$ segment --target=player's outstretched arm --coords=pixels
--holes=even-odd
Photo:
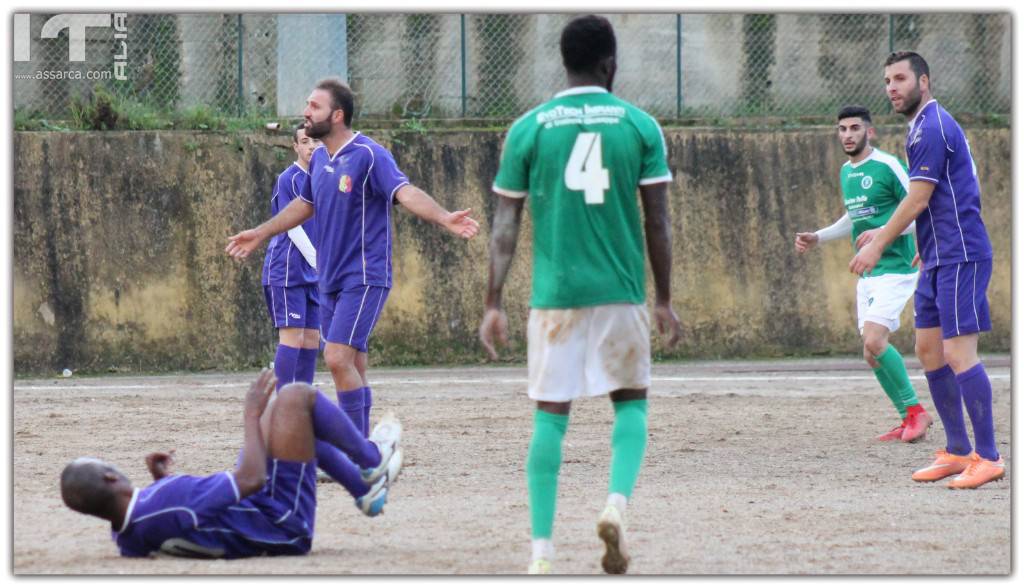
[[[882,253],[921,213],[927,207],[935,187],[931,182],[918,180],[910,182],[910,187],[907,197],[902,200],[888,221],[867,245],[861,249],[849,264],[849,270],[858,275],[871,270],[877,265]]]
[[[802,254],[812,249],[821,242],[825,242],[842,238],[849,238],[854,224],[848,214],[844,214],[841,218],[831,225],[812,233],[797,233],[795,245],[797,252]]]
[[[471,209],[450,212],[443,208],[430,196],[420,189],[410,184],[406,184],[399,189],[396,196],[400,203],[416,216],[429,222],[439,225],[455,235],[464,239],[472,239],[479,231],[479,222],[470,217]]]
[[[255,493],[260,490],[265,482],[267,450],[260,427],[260,419],[276,386],[277,380],[272,370],[264,368],[256,379],[250,386],[245,399],[244,412],[244,441],[242,459],[234,473],[239,492],[242,498]]]
[[[259,247],[264,240],[300,225],[314,215],[314,209],[311,204],[300,198],[296,198],[271,219],[255,228],[243,231],[229,237],[225,252],[232,257],[240,260],[245,258]]]
[[[485,300],[485,312],[479,330],[480,340],[492,360],[497,360],[496,342],[504,345],[508,345],[508,333],[507,318],[501,306],[502,291],[516,248],[524,199],[499,196],[498,204],[492,224],[489,254],[489,267],[488,288]]]
[[[671,270],[672,240],[670,218],[667,205],[667,182],[640,186],[641,200],[644,211],[644,224],[647,247],[654,279],[656,296],[654,314],[659,332],[668,337],[668,346],[675,346],[681,335],[681,324],[671,305]]]

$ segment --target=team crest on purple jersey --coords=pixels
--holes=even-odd
[[[346,174],[347,175],[342,175],[339,181],[339,191],[346,193],[350,193],[352,189],[352,180],[350,176]]]

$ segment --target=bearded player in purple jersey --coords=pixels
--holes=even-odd
[[[993,419],[991,382],[977,353],[979,332],[992,330],[986,291],[991,276],[993,251],[981,216],[980,188],[968,141],[956,120],[932,97],[930,72],[927,62],[915,52],[892,53],[885,62],[886,92],[895,110],[907,118],[909,126],[906,142],[910,186],[908,194],[887,222],[850,262],[850,270],[857,275],[870,270],[878,263],[881,252],[915,219],[918,247],[923,268],[915,295],[916,350],[926,376],[934,404],[946,432],[946,447],[937,451],[933,463],[912,473],[914,481],[931,482],[953,476],[946,486],[953,489],[972,489],[1004,477],[1005,464],[996,447]],[[965,406],[974,431],[974,447],[968,437],[962,411]]]
[[[322,332],[326,341],[324,357],[333,377],[339,405],[365,433],[373,397],[366,376],[368,340],[392,286],[392,256],[391,209],[397,201],[422,220],[427,220],[466,240],[478,234],[480,224],[470,216],[469,209],[449,213],[426,193],[412,185],[386,149],[364,135],[351,129],[355,98],[346,84],[335,78],[320,80],[310,95],[304,112],[307,136],[323,141],[311,157],[309,180],[292,203],[266,223],[230,237],[226,252],[237,259],[248,257],[265,239],[299,225],[315,214],[317,229],[317,256]]]
[[[237,468],[203,477],[172,474],[170,453],[152,453],[145,458],[154,483],[137,489],[117,467],[94,458],[79,458],[64,468],[60,482],[63,501],[71,510],[108,520],[120,555],[127,557],[143,557],[157,553],[186,557],[231,559],[263,555],[302,555],[311,551],[316,509],[316,440],[323,440],[347,454],[367,469],[376,463],[374,443],[364,437],[334,402],[305,383],[293,383],[283,387],[271,402],[277,378],[266,368],[249,388],[244,401],[244,444]],[[376,474],[383,480],[398,472],[386,466]],[[400,428],[396,420],[390,430],[396,443]]]

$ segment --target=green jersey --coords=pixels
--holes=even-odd
[[[644,111],[598,87],[575,87],[560,93],[515,121],[508,132],[493,190],[504,196],[519,198],[528,196],[533,225],[533,274],[531,308],[566,308],[618,303],[642,304],[645,299],[645,270],[643,236],[637,194],[637,186],[671,181],[672,177],[667,164],[664,137],[656,120]]]
[[[860,234],[867,230],[881,227],[886,224],[899,204],[907,195],[909,181],[905,164],[894,156],[874,147],[868,157],[856,163],[847,162],[842,168],[840,174],[840,183],[847,213],[853,223],[850,242],[855,243]],[[915,254],[915,244],[913,234],[899,236],[883,253],[877,265],[865,277],[887,274],[908,274],[918,271],[911,266]]]

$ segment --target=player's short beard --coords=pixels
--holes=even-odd
[[[903,107],[902,109],[897,110],[898,113],[904,115],[910,115],[916,112],[920,104],[922,97],[920,90],[920,86],[918,81],[918,86],[909,94],[905,97]]]
[[[861,140],[856,143],[852,150],[844,150],[847,155],[851,157],[856,157],[860,155],[864,150],[866,146],[868,137],[866,132]]]
[[[330,119],[329,118],[322,121],[315,122],[311,121],[308,122],[305,129],[306,136],[312,139],[321,139],[325,137],[330,133],[331,127]]]

